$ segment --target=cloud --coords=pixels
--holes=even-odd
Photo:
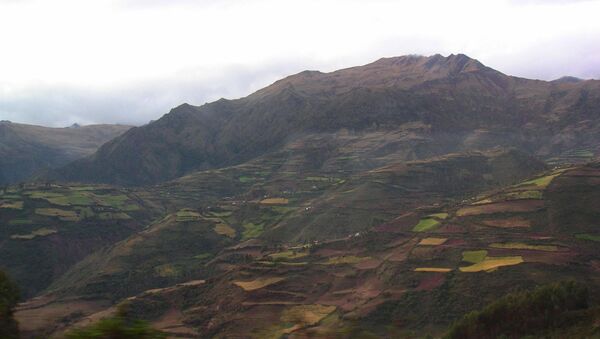
[[[158,117],[183,102],[198,104],[222,97],[231,98],[243,96],[281,77],[306,69],[326,71],[368,63],[381,57],[407,54],[464,53],[507,74],[550,80],[565,74],[584,78],[599,77],[600,21],[596,17],[600,10],[600,1],[522,0],[432,0],[412,1],[306,0],[302,1],[260,0],[249,1],[233,0],[89,0],[19,1],[0,2],[0,118],[55,126],[78,122],[115,122],[141,124]]]

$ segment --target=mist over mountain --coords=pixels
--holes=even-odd
[[[90,155],[104,143],[124,133],[131,127],[123,125],[100,125],[80,126],[76,124],[66,128],[51,128],[39,126],[14,123],[4,120],[0,125],[0,184],[13,183],[26,180],[32,175],[42,171],[62,166],[74,160]]]

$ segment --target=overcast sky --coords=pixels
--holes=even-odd
[[[157,118],[183,102],[198,105],[221,98],[235,98],[244,96],[284,76],[307,69],[326,71],[367,63],[382,57],[409,54],[464,53],[506,74],[550,80],[565,75],[600,79],[600,1],[552,0],[415,0],[403,1],[381,0],[198,0],[0,0],[0,119],[51,126],[64,126],[74,123],[123,123],[140,125]]]

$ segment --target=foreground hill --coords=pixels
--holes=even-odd
[[[287,144],[317,135],[328,134],[336,139],[345,133],[378,133],[387,139],[371,138],[371,142],[387,143],[389,147],[380,149],[379,156],[401,153],[405,160],[416,160],[453,152],[487,150],[497,147],[515,147],[546,159],[569,157],[580,160],[592,157],[598,152],[600,125],[595,113],[600,105],[600,81],[562,81],[548,82],[511,77],[494,70],[464,55],[436,56],[428,57],[410,56],[382,59],[370,64],[327,73],[307,71],[283,79],[242,99],[234,100],[221,100],[198,107],[184,104],[149,125],[133,129],[104,145],[91,157],[78,161],[57,171],[54,176],[65,180],[139,185],[155,183],[176,178],[196,170],[235,165],[279,149]],[[321,162],[328,153],[324,149]]]
[[[25,330],[40,334],[60,329],[70,322],[81,320],[83,316],[99,311],[125,298],[131,297],[150,289],[165,288],[190,281],[196,281],[222,275],[242,262],[253,261],[249,253],[272,252],[283,247],[301,246],[316,241],[335,244],[387,222],[391,222],[399,216],[420,209],[434,214],[448,204],[454,204],[487,190],[513,184],[545,169],[543,163],[516,151],[498,151],[486,153],[452,154],[425,160],[400,163],[391,162],[371,170],[338,171],[335,164],[329,164],[331,172],[315,171],[309,156],[311,147],[289,150],[285,158],[276,153],[238,166],[200,172],[157,186],[130,190],[128,196],[138,198],[138,210],[127,214],[138,219],[152,211],[164,209],[164,213],[145,228],[104,249],[98,250],[73,265],[61,276],[50,277],[45,280],[50,285],[41,296],[22,306],[19,313]],[[86,229],[94,239],[105,232],[100,229],[119,229],[117,225],[106,228],[93,216],[88,220],[74,221],[69,228],[56,226],[57,233],[29,239],[6,239],[7,244],[17,246],[26,242],[32,247],[55,243],[59,236],[68,237],[70,229]],[[100,197],[120,192],[108,191],[101,195],[100,187],[90,186],[86,195]],[[69,205],[57,206],[61,211],[73,211],[79,215],[81,202],[74,202]],[[65,187],[50,189],[56,194],[65,194]],[[5,262],[6,266],[18,269],[22,264]],[[26,201],[24,214],[33,202]],[[342,162],[336,166],[346,167],[346,162]],[[94,212],[99,208],[90,206]]]
[[[316,337],[421,337],[425,334],[441,335],[452,322],[471,310],[478,309],[508,292],[552,282],[575,279],[588,288],[590,305],[598,305],[600,280],[599,258],[597,250],[600,217],[595,207],[599,203],[600,165],[596,164],[555,169],[501,189],[493,189],[456,204],[432,206],[403,213],[390,221],[344,238],[312,243],[269,247],[260,239],[223,249],[206,262],[204,270],[214,271],[203,279],[191,275],[188,281],[158,289],[150,289],[126,299],[128,312],[173,335],[188,337]],[[21,320],[31,319],[48,309],[57,310],[57,303],[44,304],[41,300],[23,306],[17,315]],[[78,320],[77,324],[85,324],[114,313],[116,309],[85,304],[84,311],[101,311]],[[58,304],[72,311],[78,300],[69,298]],[[93,304],[88,293],[85,300]]]
[[[64,165],[72,161],[89,155],[96,151],[101,145],[127,131],[131,126],[117,125],[105,125],[75,126],[67,128],[51,128],[39,126],[14,123],[3,121],[0,125],[0,184],[13,183],[25,180],[37,172],[50,168],[56,168]]]

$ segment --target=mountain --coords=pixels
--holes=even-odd
[[[595,113],[600,101],[600,81],[565,81],[549,82],[511,77],[494,70],[460,53],[446,57],[435,55],[430,57],[408,56],[381,59],[371,64],[326,73],[307,71],[285,78],[244,98],[233,100],[222,99],[199,107],[183,104],[156,121],[133,129],[104,145],[93,155],[59,169],[53,176],[62,180],[140,185],[164,182],[198,170],[234,165],[285,147],[289,144],[315,134],[343,132],[361,133],[382,132],[389,133],[406,131],[408,126],[421,126],[420,130],[413,130],[415,138],[420,140],[419,150],[407,155],[407,161],[453,152],[492,149],[496,147],[515,147],[544,158],[553,158],[557,161],[569,151],[593,156],[598,152],[600,126]],[[387,154],[413,146],[399,139]]]
[[[26,180],[32,175],[45,169],[61,167],[72,161],[89,155],[96,151],[102,144],[127,131],[131,126],[117,125],[100,125],[80,126],[76,124],[67,128],[51,128],[39,126],[14,123],[3,120],[0,124],[0,184],[13,183]]]

